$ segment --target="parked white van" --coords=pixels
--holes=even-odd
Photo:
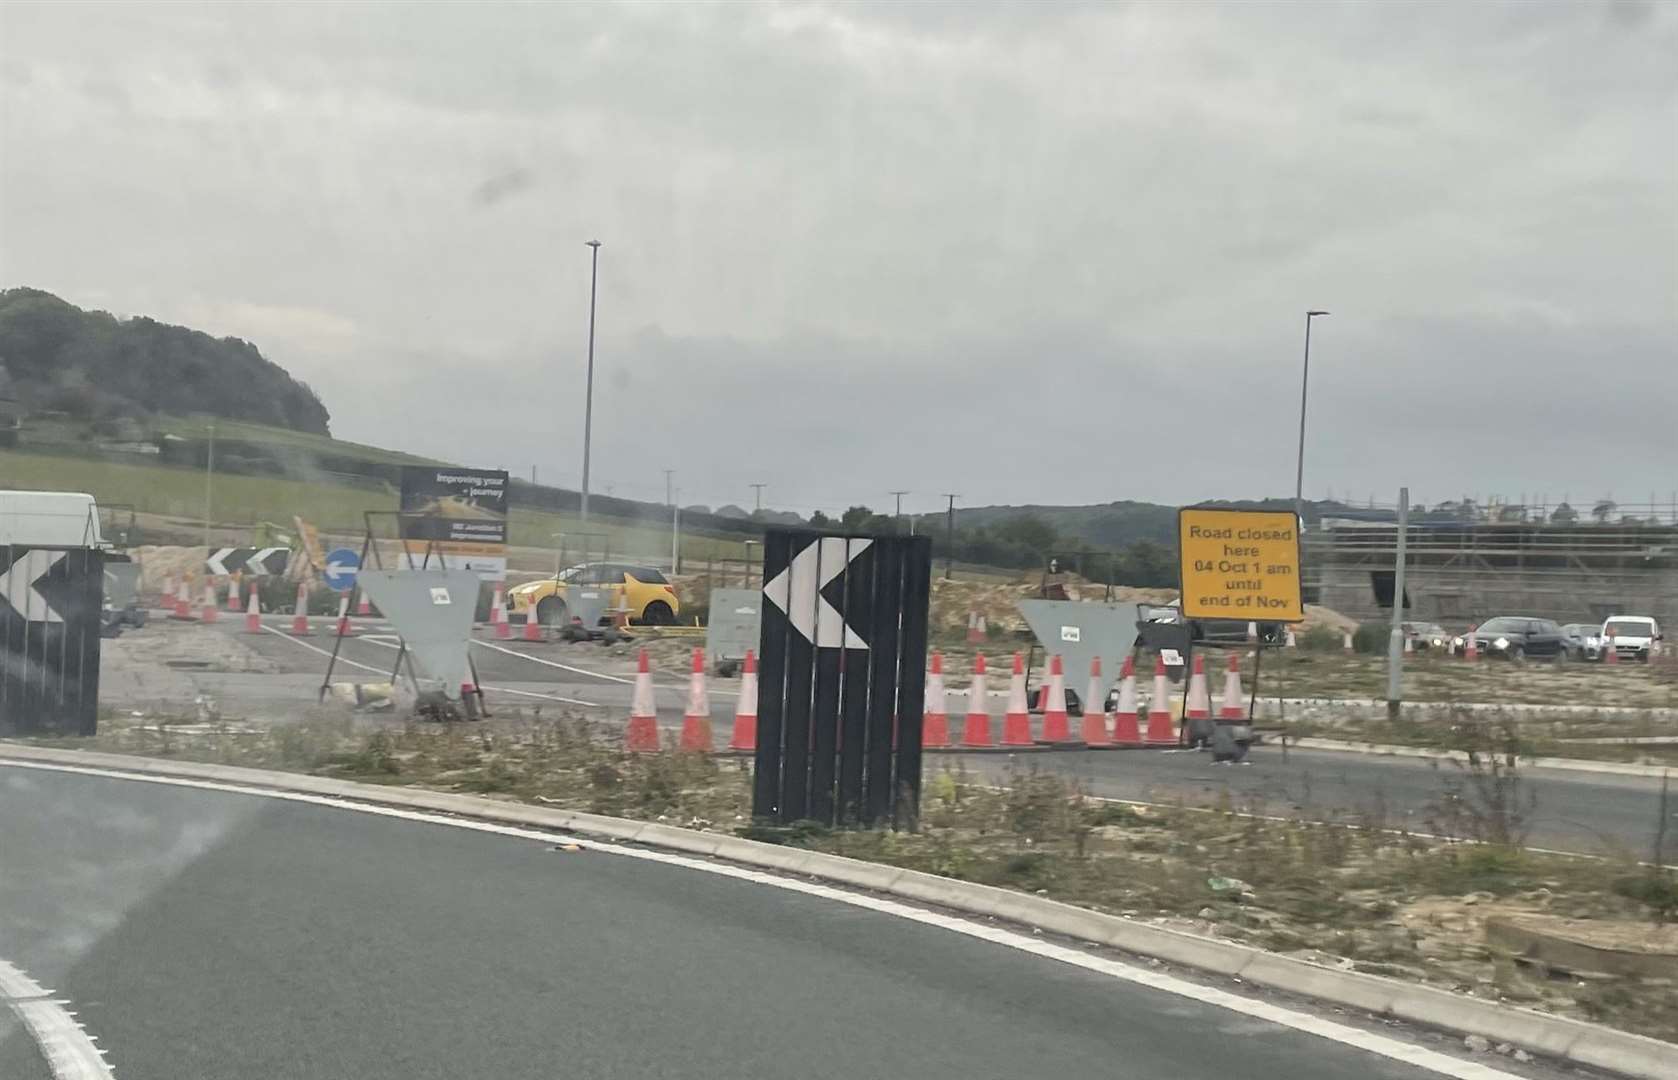
[[[1603,649],[1613,648],[1619,658],[1637,659],[1647,661],[1653,653],[1658,652],[1658,644],[1663,640],[1658,622],[1653,617],[1645,616],[1613,615],[1604,622],[1602,630]]]
[[[0,490],[0,546],[9,545],[33,548],[102,548],[106,546],[101,535],[99,515],[93,495],[84,493],[22,490]]]

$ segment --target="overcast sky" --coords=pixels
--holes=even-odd
[[[749,504],[756,481],[778,507],[889,506],[889,489],[910,489],[905,508],[931,511],[952,490],[966,503],[1162,501],[1292,494],[1304,310],[1331,310],[1314,328],[1306,492],[1391,500],[1401,483],[1427,503],[1463,493],[1669,499],[1678,471],[1678,3],[1515,4],[541,5],[0,5],[0,284],[40,286],[79,304],[245,337],[322,394],[337,435],[575,485],[580,474],[590,238],[601,239],[593,488],[661,500],[669,466],[686,502]]]

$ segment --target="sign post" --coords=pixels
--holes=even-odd
[[[912,828],[918,815],[931,551],[926,537],[831,535],[772,528],[765,537],[759,653],[759,703],[753,816],[785,823],[809,818],[827,823],[868,824],[887,820]]]

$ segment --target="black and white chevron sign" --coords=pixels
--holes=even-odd
[[[248,548],[250,547],[216,549],[206,560],[206,569],[211,575],[225,576],[237,573],[253,576],[284,574],[289,564],[291,553],[287,547]]]

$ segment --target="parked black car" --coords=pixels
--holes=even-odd
[[[1500,616],[1486,621],[1477,628],[1474,635],[1479,653],[1485,657],[1506,659],[1518,663],[1529,657],[1565,661],[1568,655],[1561,626],[1552,620],[1515,616]]]

